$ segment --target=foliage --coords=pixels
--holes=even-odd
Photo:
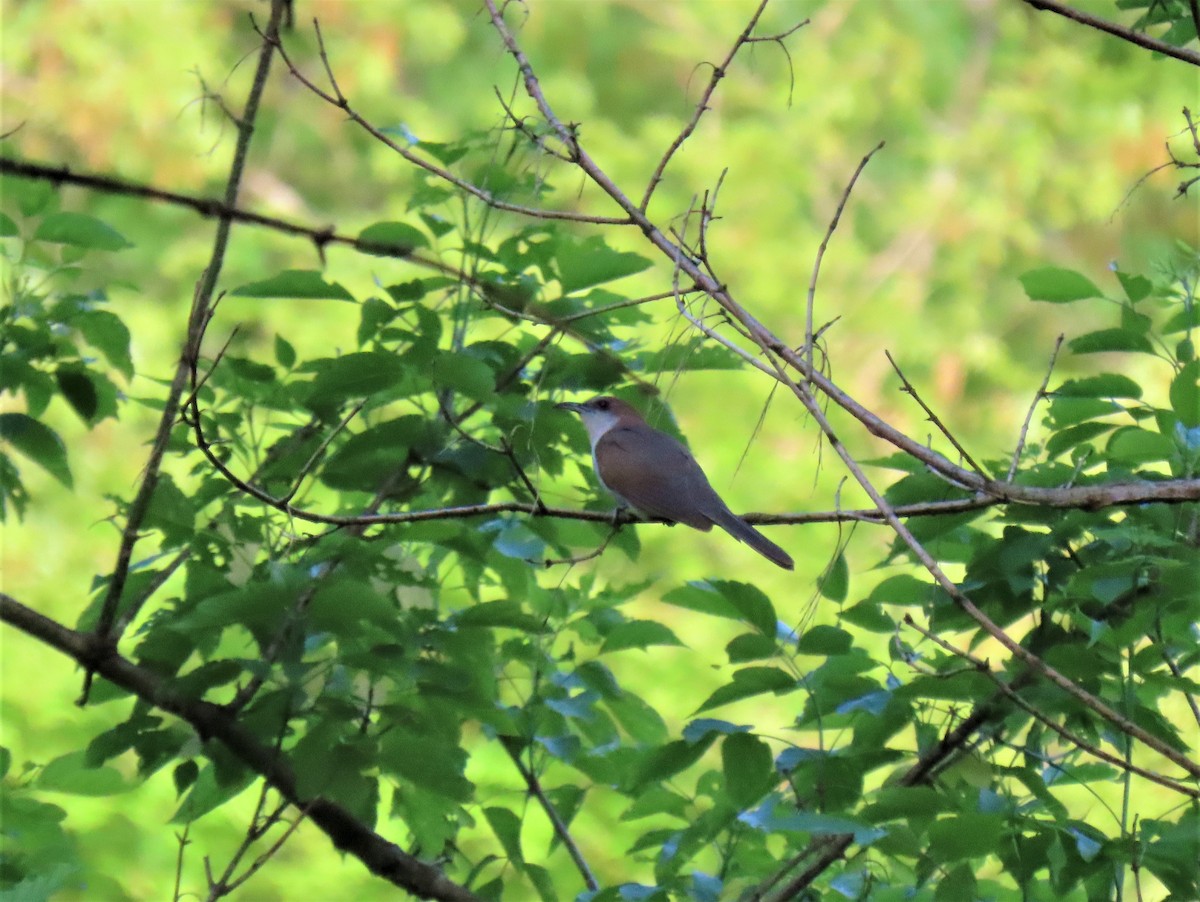
[[[1110,898],[1115,888],[1154,880],[1176,899],[1200,896],[1198,785],[1142,739],[1194,756],[1200,609],[1200,512],[1195,499],[1092,504],[1008,503],[948,484],[924,458],[902,453],[876,460],[891,506],[962,501],[961,509],[909,518],[910,531],[961,592],[1021,647],[1119,715],[1117,722],[997,643],[899,537],[869,569],[857,545],[842,544],[818,582],[826,615],[816,621],[752,577],[677,580],[650,606],[638,535],[656,527],[623,527],[603,551],[623,564],[596,572],[584,560],[612,531],[581,431],[545,401],[566,394],[619,393],[666,421],[666,408],[648,386],[686,374],[731,371],[741,360],[723,343],[661,345],[661,311],[628,286],[669,287],[678,274],[600,227],[488,212],[439,173],[414,175],[404,210],[358,231],[361,254],[324,269],[264,268],[188,321],[177,392],[167,373],[135,396],[130,321],[100,290],[72,292],[77,276],[104,284],[107,260],[129,244],[104,218],[71,211],[47,182],[5,176],[3,233],[8,272],[2,355],[3,389],[20,403],[0,416],[4,518],[18,522],[37,506],[29,462],[69,489],[82,454],[62,440],[51,413],[59,400],[90,430],[167,410],[161,468],[112,503],[121,543],[137,538],[131,567],[100,573],[72,636],[116,628],[122,654],[163,692],[148,695],[101,676],[89,690],[108,718],[87,745],[17,778],[5,767],[3,887],[28,899],[93,888],[62,816],[35,791],[104,797],[168,775],[178,799],[170,823],[188,831],[254,787],[261,795],[244,846],[208,891],[220,897],[254,872],[246,856],[268,854],[324,799],[482,898]],[[1008,457],[982,460],[978,476],[1027,491],[1183,484],[1200,476],[1200,362],[1194,354],[1200,255],[1181,245],[1169,272],[1081,274],[1047,260],[1020,278],[1033,313],[1069,305],[1098,326],[1069,336],[1068,354],[1102,362],[1086,375],[1056,377],[1036,399],[1041,426]],[[452,175],[514,206],[570,209],[529,145],[554,136],[513,130],[417,146]],[[670,654],[714,655],[685,647],[678,612],[714,637],[731,630],[711,685],[664,686],[626,663],[641,652],[668,676]],[[290,773],[267,775],[241,747],[196,725],[225,717]],[[580,487],[587,511],[548,508],[552,487]],[[305,318],[319,317],[326,341],[314,347],[303,339]],[[259,304],[248,328],[225,312],[239,302]],[[404,277],[381,277],[381,262],[408,261]],[[83,648],[78,659],[102,673],[103,658]]]

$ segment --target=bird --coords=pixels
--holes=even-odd
[[[595,471],[604,488],[616,497],[620,506],[631,508],[645,516],[684,524],[707,533],[715,524],[781,568],[792,570],[795,563],[785,551],[731,511],[710,484],[704,472],[689,450],[672,437],[650,426],[633,406],[613,396],[599,396],[582,403],[562,402],[554,407],[577,413],[582,419],[590,440]]]

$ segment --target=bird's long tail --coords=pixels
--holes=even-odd
[[[794,569],[794,563],[791,557],[780,547],[771,541],[749,524],[726,508],[713,518],[715,523],[736,539],[745,543],[766,558],[782,568],[790,571]]]

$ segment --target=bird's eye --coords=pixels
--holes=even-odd
[[[607,399],[600,399],[596,401],[596,407],[602,410],[607,410],[610,406]]]

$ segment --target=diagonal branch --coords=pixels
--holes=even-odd
[[[302,811],[323,831],[336,848],[358,858],[372,873],[419,897],[456,902],[478,902],[478,896],[447,878],[440,870],[407,853],[372,830],[338,804],[322,797],[304,798],[299,793],[294,772],[286,759],[261,743],[257,737],[224,708],[187,695],[174,688],[169,681],[117,654],[110,645],[95,635],[72,630],[26,606],[6,594],[0,592],[0,619],[64,654],[147,703],[179,717],[193,727],[200,738],[220,741],[232,754],[268,782],[282,797]]]
[[[1200,53],[1184,48],[1172,45],[1132,29],[1092,15],[1054,0],[1023,0],[1035,9],[1052,12],[1097,30],[1102,31],[1144,48],[1200,67]]]
[[[162,412],[141,485],[129,509],[116,560],[95,632],[102,643],[114,643],[119,638],[112,630],[129,571],[133,550],[156,488],[165,451],[179,410],[181,397],[209,315],[216,284],[220,274],[232,226],[231,218],[223,217],[219,220],[209,262],[196,287],[188,323],[187,336]],[[226,207],[235,207],[262,96],[264,92],[285,3],[281,0],[272,0],[267,35],[275,37],[264,39],[254,77],[243,114],[236,122],[238,134],[224,199]],[[88,669],[79,704],[86,704],[93,672]]]
[[[1003,496],[1026,493],[1028,489],[986,478],[954,464],[941,455],[928,452],[914,440],[886,424],[809,365],[806,354],[797,353],[735,300],[724,285],[718,283],[655,225],[589,156],[574,133],[558,119],[543,93],[530,62],[521,49],[494,0],[484,0],[494,27],[517,64],[528,92],[546,120],[571,151],[577,166],[629,215],[650,242],[666,255],[671,264],[690,277],[722,307],[728,316],[739,323],[776,369],[775,378],[788,387],[817,423],[838,456],[918,562],[933,576],[937,584],[988,634],[1031,669],[1069,694],[1121,731],[1164,756],[1192,776],[1200,777],[1200,765],[1136,724],[1019,644],[986,615],[949,577],[898,516],[840,440],[808,385],[814,386],[861,421],[872,434],[878,429],[899,447],[931,465],[934,470],[971,490]],[[1200,479],[1186,481],[1193,498],[1200,497]],[[807,382],[803,387],[789,376],[788,369],[796,370]]]

